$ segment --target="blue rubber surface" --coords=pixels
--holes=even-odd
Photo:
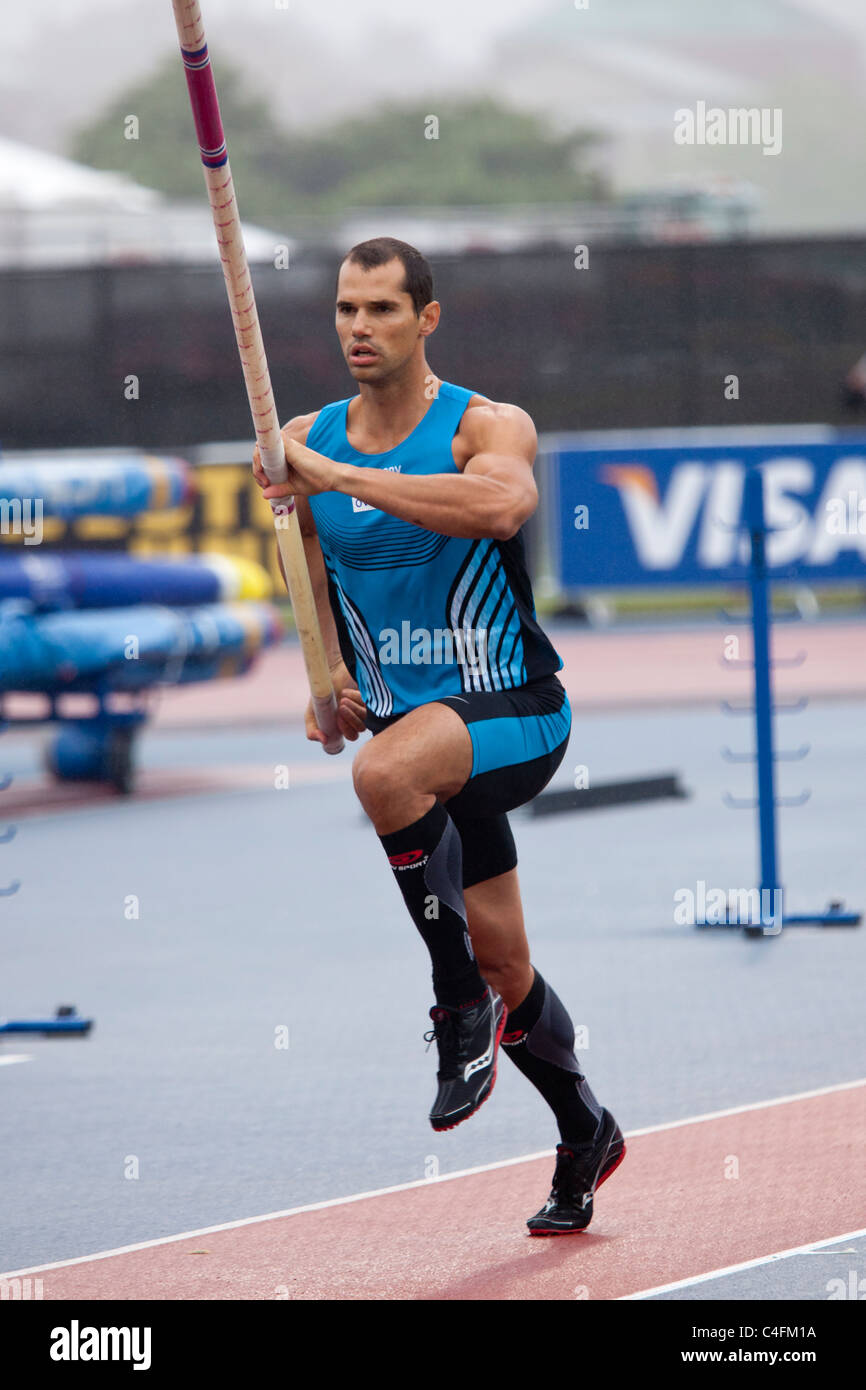
[[[294,725],[250,730],[144,733],[142,767],[262,765],[262,788],[153,801],[127,800],[24,820],[13,843],[2,847],[2,877],[22,879],[20,894],[0,903],[5,958],[0,1013],[27,1017],[70,1002],[97,1022],[90,1038],[6,1042],[0,1052],[29,1052],[32,1062],[0,1067],[5,1142],[0,1150],[1,1269],[10,1270],[420,1178],[433,1154],[442,1173],[554,1147],[556,1132],[544,1102],[504,1060],[494,1097],[470,1123],[438,1137],[427,1125],[436,1061],[422,1041],[431,999],[427,955],[400,902],[376,837],[354,799],[345,752],[346,781],[275,788],[267,767],[285,762],[319,766],[324,758]],[[704,932],[674,924],[674,893],[697,883],[748,888],[756,869],[755,815],[723,807],[722,791],[750,792],[752,769],[722,763],[717,749],[740,731],[715,711],[576,716],[569,752],[552,785],[568,785],[576,763],[588,764],[591,780],[677,770],[692,798],[539,819],[513,815],[532,957],[589,1035],[583,1065],[598,1096],[628,1130],[866,1076],[866,1013],[861,1005],[866,932],[799,928],[757,943],[734,931]],[[780,815],[780,865],[791,911],[822,907],[832,895],[866,908],[861,789],[866,762],[866,725],[861,704],[813,704],[799,720],[795,737],[812,740],[809,759],[780,769],[780,792],[812,784],[812,801]],[[801,1269],[831,1265],[814,1255],[811,1264],[788,1260],[737,1276],[735,1297],[803,1297]],[[37,740],[15,735],[0,744],[0,769],[38,766]],[[276,1029],[289,1028],[289,1049],[275,1047]]]

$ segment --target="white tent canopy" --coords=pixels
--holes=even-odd
[[[160,193],[137,184],[126,176],[92,169],[60,156],[0,137],[0,210],[51,211],[97,209],[132,212],[147,210],[164,200]]]
[[[139,185],[125,175],[96,170],[57,155],[0,137],[0,266],[52,266],[178,260],[205,263],[219,258],[204,182],[200,204],[173,203],[159,191]],[[273,261],[279,245],[295,246],[288,238],[246,223],[243,236],[250,261]]]

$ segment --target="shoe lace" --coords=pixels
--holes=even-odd
[[[458,1027],[455,1019],[450,1011],[442,1007],[433,1007],[430,1014],[434,1027],[423,1035],[426,1042],[428,1051],[434,1041],[438,1044],[439,1064],[438,1079],[451,1078],[458,1073],[460,1066],[461,1045]]]

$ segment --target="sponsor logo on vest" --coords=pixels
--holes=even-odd
[[[352,503],[353,513],[356,513],[375,510],[380,510],[354,497],[351,498]],[[399,472],[403,470],[400,464],[387,465],[383,471],[388,471]]]

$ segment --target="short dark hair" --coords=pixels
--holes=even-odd
[[[404,268],[404,283],[401,290],[410,295],[416,315],[433,300],[433,278],[431,266],[425,257],[415,248],[407,243],[391,237],[384,236],[371,239],[358,244],[349,251],[341,263],[341,267],[347,261],[360,265],[365,271],[383,265],[395,259],[401,262]]]

